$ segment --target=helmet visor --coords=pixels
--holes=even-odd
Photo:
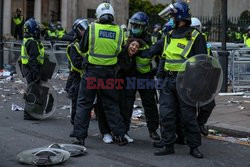
[[[88,27],[88,21],[85,19],[81,20],[79,23],[79,27],[82,27],[80,28],[86,30]]]
[[[158,15],[164,19],[167,20],[168,18],[169,16],[170,18],[170,15],[178,12],[176,8],[175,8],[173,4],[170,4],[170,5],[163,9]]]

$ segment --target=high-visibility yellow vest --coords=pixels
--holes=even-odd
[[[244,44],[248,47],[250,47],[250,37],[248,37],[246,36],[244,40]]]
[[[115,65],[117,62],[117,57],[120,52],[121,52],[122,44],[124,39],[124,35],[122,29],[117,25],[102,24],[96,23],[92,23],[89,28],[89,49],[87,53],[88,61],[90,64],[99,65],[105,65],[103,66],[110,65]]]
[[[23,21],[23,16],[19,16],[21,17],[13,17],[13,21],[15,24],[16,25],[20,25]]]
[[[57,30],[56,33],[58,38],[60,39],[64,36],[65,32],[65,29],[60,29],[62,30]]]
[[[165,61],[164,70],[167,71],[180,71],[181,69],[182,64],[187,60],[187,57],[193,45],[195,40],[199,34],[200,33],[196,30],[193,30],[192,32],[191,39],[189,40],[186,38],[170,38],[170,42],[168,45],[167,40],[168,37],[165,37],[164,48],[163,54],[162,57],[165,57]],[[172,33],[171,31],[170,34]]]
[[[235,39],[237,40],[241,40],[242,39],[242,35],[241,32],[235,32]]]
[[[55,37],[56,39],[57,35],[56,31],[52,31],[48,30],[48,36],[51,37]]]
[[[28,41],[31,40],[35,41],[37,44],[38,50],[40,54],[37,58],[37,60],[40,64],[44,64],[44,48],[43,44],[36,41],[31,37],[32,38],[24,38],[23,41],[21,48],[21,60],[22,64],[28,64],[30,56],[28,54],[26,48],[26,46],[25,46]]]
[[[138,71],[143,74],[146,73],[147,73],[151,71],[151,64],[152,58],[144,58],[140,57],[140,55],[136,56],[136,67],[137,71]],[[149,48],[149,45],[145,45],[145,46],[140,48],[139,50],[142,51]]]
[[[204,37],[207,42],[208,40],[207,34],[203,33],[202,34]]]
[[[66,53],[68,54],[66,54],[71,66],[71,71],[75,71],[81,74],[79,75],[82,76],[84,72],[83,69],[76,68],[74,65],[70,55],[69,54],[69,49],[70,47],[74,47],[76,49],[77,53],[83,57],[85,57],[85,54],[81,51],[79,47],[79,43],[78,42],[74,42],[67,46]]]

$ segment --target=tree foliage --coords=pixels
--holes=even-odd
[[[156,15],[167,6],[165,5],[159,4],[155,5],[151,5],[153,4],[148,0],[129,0],[129,15],[130,17],[135,13],[139,11],[143,11],[143,12],[147,13],[148,16],[151,16]]]

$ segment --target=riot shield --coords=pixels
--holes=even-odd
[[[222,85],[223,78],[223,74],[221,66],[217,59],[214,58],[205,54],[201,54],[192,57],[187,60],[182,64],[181,69],[177,74],[176,85],[178,94],[183,101],[187,104],[194,106],[202,106],[207,104],[213,100],[220,90]]]
[[[69,152],[71,157],[73,157],[83,155],[86,153],[86,147],[78,145],[72,144],[50,144],[52,145],[48,146],[48,148],[53,148],[62,149]]]
[[[51,148],[36,148],[34,149],[26,150],[22,152],[17,155],[17,160],[21,163],[32,165],[43,166],[53,165],[62,163],[69,159],[70,157],[70,153],[67,151],[61,149]]]
[[[57,103],[56,99],[57,99],[55,90],[53,88],[50,84],[45,82],[41,82],[37,83],[33,82],[34,83],[29,84],[27,88],[26,92],[24,96],[25,105],[24,109],[28,114],[37,119],[44,119],[50,117],[55,111]]]
[[[56,75],[55,74],[55,72],[59,71],[55,68],[57,68],[57,63],[53,60],[54,59],[47,56],[45,56],[44,63],[45,64],[41,65],[41,80],[46,82],[49,80],[47,79],[52,79],[52,76]],[[26,76],[27,70],[30,70],[26,67],[25,66],[27,65],[23,65],[20,58],[19,58],[17,62],[16,70],[19,77],[24,78]],[[51,61],[52,60],[54,61]]]

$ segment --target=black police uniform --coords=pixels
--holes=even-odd
[[[97,94],[99,94],[102,100],[104,110],[109,126],[113,133],[119,143],[124,143],[125,126],[122,118],[120,114],[119,103],[119,97],[116,89],[103,89],[99,90],[93,89],[87,89],[87,77],[94,77],[97,79],[102,79],[105,83],[107,79],[114,78],[114,70],[115,66],[101,66],[93,65],[88,63],[85,74],[81,80],[80,85],[78,96],[77,105],[77,109],[74,122],[74,127],[73,131],[70,136],[73,137],[84,139],[87,137],[90,118],[90,113],[93,107],[94,100]],[[83,39],[80,44],[81,45],[81,49],[85,54],[89,48],[89,44],[88,40],[89,36],[89,28],[85,32]]]
[[[180,98],[177,93],[176,86],[176,79],[177,73],[170,73],[159,70],[165,77],[163,89],[161,90],[160,101],[160,108],[161,132],[162,140],[165,146],[171,146],[175,143],[176,137],[175,132],[176,134],[176,125],[179,114],[180,118],[179,118],[184,125],[185,131],[185,136],[187,140],[187,145],[191,148],[195,148],[201,145],[201,138],[200,131],[197,120],[196,112],[196,108],[188,105],[183,102]],[[200,33],[196,38],[188,55],[188,58],[198,54],[207,54],[206,42],[203,36]],[[143,53],[143,56],[148,57],[158,54],[163,53],[164,41],[163,39],[159,41],[154,45],[150,49],[150,50]],[[174,29],[172,33],[171,38],[181,38],[185,37],[193,31],[193,28],[189,27],[185,27],[181,28]],[[164,66],[164,61],[161,61],[159,68]]]
[[[29,60],[27,64],[23,65],[22,64],[23,74],[27,82],[27,86],[28,85],[33,82],[37,82],[40,81],[41,77],[41,67],[42,67],[37,60],[37,58],[40,54],[39,50],[38,49],[37,42],[34,40],[29,40],[25,45],[27,53],[29,56]],[[35,119],[29,115],[25,110],[24,112],[24,119]]]
[[[81,78],[81,74],[78,72],[74,70],[71,70],[69,74],[68,79],[66,85],[67,97],[71,99],[72,104],[71,105],[72,109],[71,110],[71,123],[74,124],[74,119],[76,111],[77,101],[78,92]],[[68,49],[68,55],[69,55],[73,65],[76,68],[82,70],[84,69],[84,65],[86,62],[85,58],[77,51],[74,45],[74,43],[71,43]]]

